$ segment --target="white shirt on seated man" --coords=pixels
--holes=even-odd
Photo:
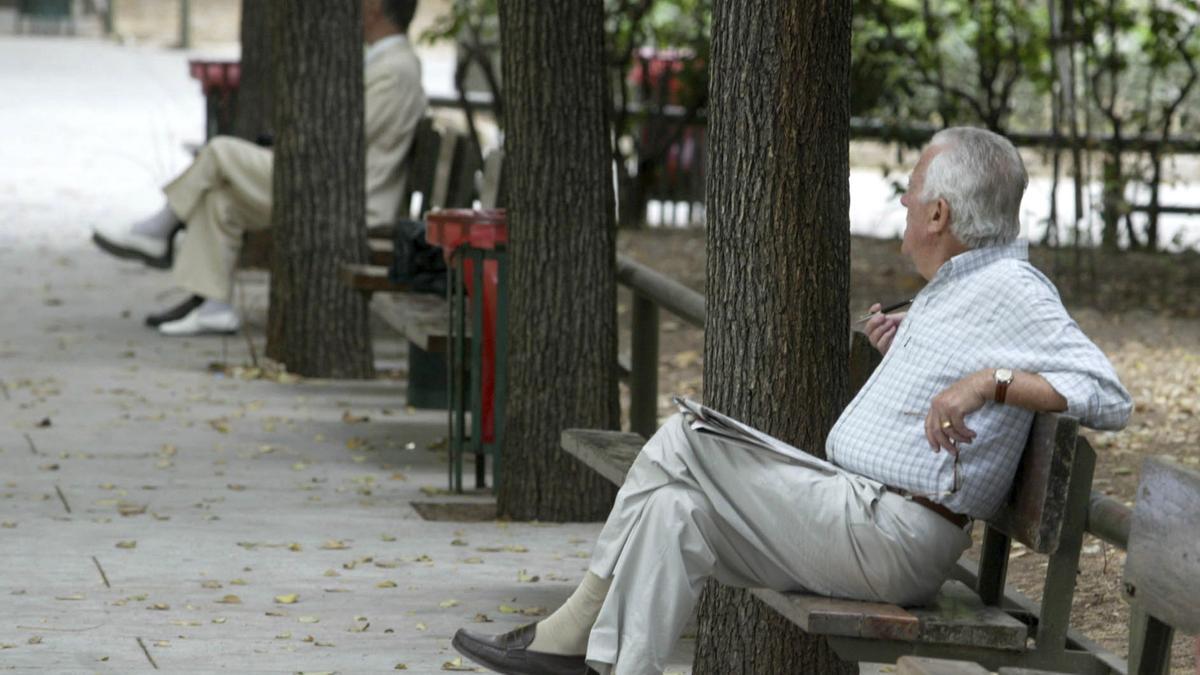
[[[273,151],[237,138],[218,136],[205,145],[191,166],[163,189],[168,202],[161,211],[131,226],[102,226],[96,228],[92,239],[105,251],[120,257],[140,260],[153,267],[172,268],[174,282],[192,295],[181,304],[147,317],[146,323],[168,336],[234,333],[241,325],[231,301],[234,275],[245,231],[266,229],[271,222]],[[363,0],[363,31],[367,49],[364,63],[367,225],[389,223],[396,216],[404,186],[405,159],[428,103],[421,84],[421,64],[406,35],[418,0]],[[173,234],[186,225],[186,234],[178,252],[173,250]]]

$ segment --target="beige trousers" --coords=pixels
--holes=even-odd
[[[734,587],[761,587],[907,605],[924,604],[935,595],[963,551],[971,545],[970,534],[922,506],[884,489],[880,483],[833,468],[828,473],[793,464],[775,455],[694,432],[680,415],[675,415],[646,444],[628,474],[597,543],[589,570],[613,582],[589,638],[587,662],[600,673],[662,673],[675,641],[691,615],[704,581],[710,577]]]
[[[272,152],[247,141],[228,137],[216,137],[204,146],[193,163],[186,171],[164,188],[170,208],[187,226],[183,243],[176,255],[173,271],[175,283],[193,293],[224,302],[231,302],[233,281],[244,233],[249,230],[261,230],[270,226],[272,199]]]

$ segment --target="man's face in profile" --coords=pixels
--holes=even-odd
[[[926,172],[929,164],[938,151],[935,147],[925,147],[909,179],[907,189],[901,199],[901,203],[906,209],[906,225],[902,242],[902,253],[916,262],[923,252],[928,235],[929,213],[931,204],[925,202],[921,196],[924,186]]]

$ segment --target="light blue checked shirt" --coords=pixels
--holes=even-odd
[[[1095,429],[1118,429],[1126,425],[1133,403],[1104,354],[1087,338],[1066,311],[1053,284],[1028,262],[1027,243],[1021,242],[967,251],[947,261],[915,299],[884,359],[840,417],[827,438],[826,453],[830,461],[853,472],[915,494],[932,496],[952,511],[986,519],[995,513],[1007,497],[1034,414],[1026,409],[991,402],[965,419],[967,426],[977,433],[975,441],[960,448],[960,486],[954,491],[955,458],[948,452],[932,452],[924,435],[924,423],[932,398],[960,378],[981,369],[1004,367],[1040,374],[1069,402],[1066,413]]]

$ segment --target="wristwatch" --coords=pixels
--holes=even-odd
[[[1014,374],[1012,370],[1008,368],[997,368],[994,370],[995,390],[994,399],[996,403],[1004,404],[1008,388],[1014,380]]]

